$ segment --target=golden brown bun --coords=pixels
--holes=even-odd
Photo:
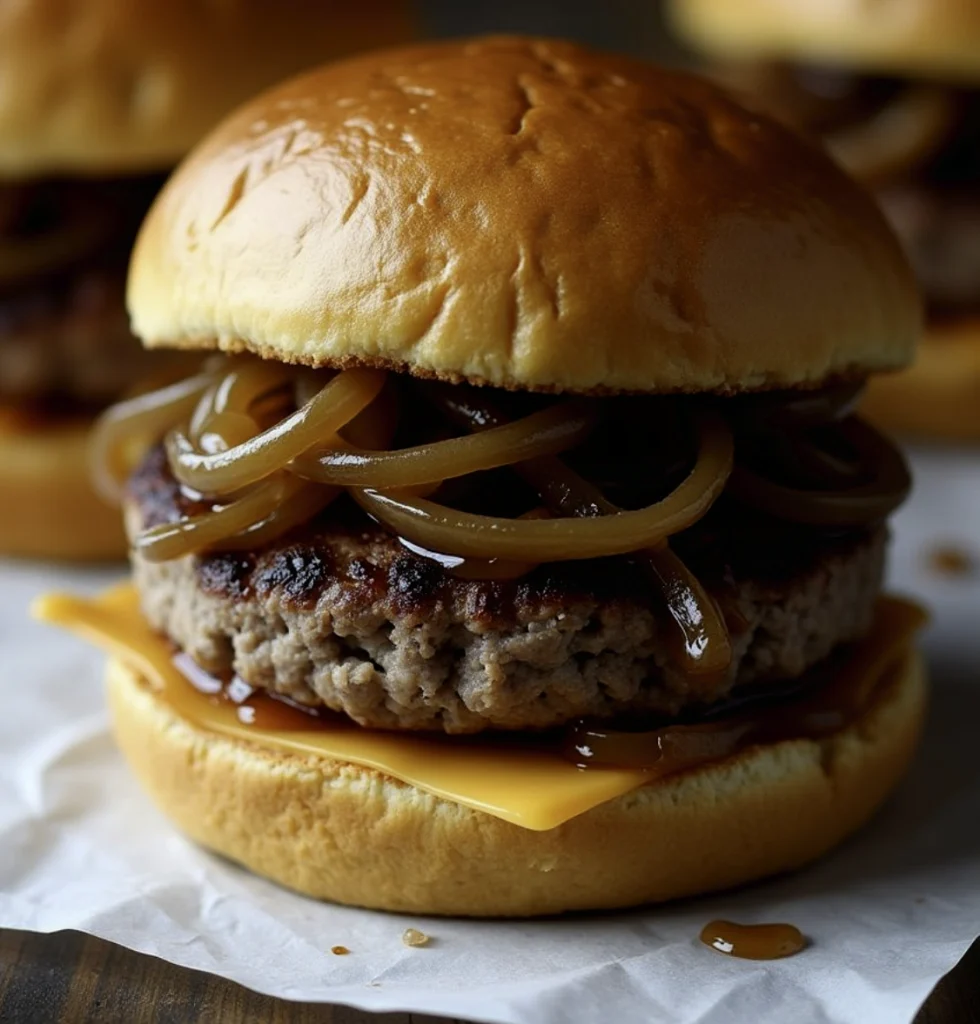
[[[0,554],[72,561],[104,561],[124,558],[127,548],[120,512],[102,502],[92,490],[88,472],[87,439],[90,422],[78,421],[48,425],[27,422],[18,428],[11,417],[0,424]]]
[[[19,177],[61,172],[104,173],[169,167],[232,108],[274,82],[328,58],[409,38],[408,0],[275,0],[21,0],[0,5],[0,177]]]
[[[974,0],[902,0],[898,2],[873,3],[865,0],[669,0],[670,18],[680,35],[701,48],[720,55],[740,57],[776,57],[859,67],[881,71],[973,79],[980,77],[980,5]]]
[[[861,411],[884,429],[903,435],[966,441],[980,441],[980,315],[941,324],[930,324],[912,367],[899,373],[884,375],[871,382]]]
[[[920,658],[911,653],[897,668],[875,704],[847,730],[824,742],[797,741],[751,749],[737,758],[636,790],[547,832],[534,832],[440,799],[371,770],[322,758],[291,756],[201,731],[177,716],[136,673],[115,659],[108,668],[109,697],[117,740],[135,772],[165,814],[196,841],[284,885],[314,897],[385,910],[466,916],[528,916],[583,909],[624,907],[725,888],[799,866],[824,853],[865,821],[902,776],[916,745],[924,711],[925,679]]]
[[[221,125],[175,174],[145,221],[131,265],[128,302],[136,334],[151,346],[251,351],[284,362],[339,366],[362,363],[512,387],[588,391],[727,391],[806,384],[841,375],[903,365],[910,358],[921,315],[910,269],[873,202],[823,155],[778,124],[740,108],[721,89],[695,77],[549,40],[489,37],[383,52],[328,66],[265,94]]]

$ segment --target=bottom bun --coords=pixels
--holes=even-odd
[[[861,410],[868,418],[887,431],[909,436],[966,441],[980,440],[980,316],[929,326],[912,367],[899,373],[879,375],[870,382]]]
[[[798,740],[749,749],[733,759],[641,787],[548,831],[534,832],[430,795],[372,770],[324,758],[295,756],[202,731],[176,715],[140,675],[119,660],[109,661],[109,698],[118,743],[135,772],[164,813],[194,840],[294,890],[320,899],[390,911],[463,916],[532,916],[577,910],[627,907],[726,888],[798,867],[824,853],[864,822],[901,778],[915,749],[923,717],[926,685],[921,659],[912,652],[893,668],[862,718],[834,737],[820,742]]]
[[[127,546],[119,510],[109,507],[95,494],[90,483],[87,438],[90,422],[85,420],[51,423],[16,422],[12,416],[0,424],[0,554],[27,557],[75,561],[103,561],[121,559],[126,555]]]

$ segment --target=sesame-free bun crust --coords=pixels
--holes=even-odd
[[[288,887],[317,898],[384,910],[464,916],[532,916],[572,910],[624,907],[721,889],[801,866],[829,850],[870,816],[903,774],[918,740],[925,702],[925,679],[920,658],[912,653],[898,664],[873,706],[847,730],[823,742],[795,741],[751,749],[733,759],[641,788],[546,832],[530,831],[433,796],[371,770],[323,758],[294,756],[201,731],[176,715],[139,675],[116,659],[108,668],[109,699],[117,740],[130,765],[163,812],[194,840]]]
[[[54,173],[112,173],[169,167],[233,107],[282,78],[334,56],[408,38],[407,0],[365,0],[359,4],[337,0],[211,0],[21,0],[0,5],[0,177],[20,177]]]
[[[918,349],[914,365],[900,373],[884,375],[871,381],[863,402],[862,413],[883,428],[905,436],[959,441],[980,441],[980,314],[928,325],[923,343]]]
[[[131,263],[128,302],[135,331],[149,346],[250,351],[270,359],[319,366],[371,365],[516,388],[582,391],[732,391],[813,383],[905,364],[919,329],[919,305],[907,262],[873,202],[823,155],[776,123],[741,108],[719,88],[695,77],[551,40],[492,38],[420,46],[359,57],[298,78],[248,104],[218,128],[175,174],[146,219]]]
[[[0,411],[0,555],[69,561],[92,562],[124,559],[127,547],[120,511],[107,505],[95,493],[90,482],[87,440],[91,423],[85,420],[17,425],[17,420]]]
[[[721,55],[750,57],[778,57],[828,63],[833,66],[849,65],[870,70],[973,79],[980,78],[980,5],[974,0],[902,0],[898,2],[871,3],[865,0],[670,0],[668,11],[680,35],[701,48]]]

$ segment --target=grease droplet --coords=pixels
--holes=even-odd
[[[806,947],[808,941],[794,925],[781,923],[745,925],[723,920],[715,920],[706,925],[701,931],[700,940],[707,946],[717,951],[733,957],[755,960],[773,960],[794,955]]]

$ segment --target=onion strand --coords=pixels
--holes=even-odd
[[[595,421],[595,411],[583,403],[568,403],[550,407],[519,420],[501,425],[481,433],[393,451],[381,452],[366,451],[352,446],[305,454],[294,461],[293,470],[306,479],[347,487],[364,487],[378,490],[397,489],[441,482],[447,479],[502,467],[521,461],[566,450],[584,440]]]
[[[204,373],[168,386],[115,404],[100,416],[93,429],[89,442],[90,462],[94,484],[98,493],[113,505],[121,499],[123,484],[135,461],[133,449],[152,442],[170,428],[190,416],[216,378],[215,373]]]
[[[417,544],[454,555],[522,561],[553,561],[594,558],[625,554],[653,545],[693,524],[706,513],[724,488],[733,463],[732,435],[723,418],[707,409],[699,417],[699,451],[697,461],[687,478],[667,497],[648,508],[595,518],[536,520],[509,520],[462,512],[419,498],[407,498],[396,493],[354,488],[351,493],[365,511]]]
[[[368,369],[345,370],[329,381],[317,395],[299,409],[267,430],[244,442],[222,451],[206,454],[199,452],[186,432],[179,427],[172,430],[165,442],[172,471],[180,482],[204,494],[216,495],[242,489],[271,475],[315,445],[336,432],[372,402],[384,384],[384,372]]]

